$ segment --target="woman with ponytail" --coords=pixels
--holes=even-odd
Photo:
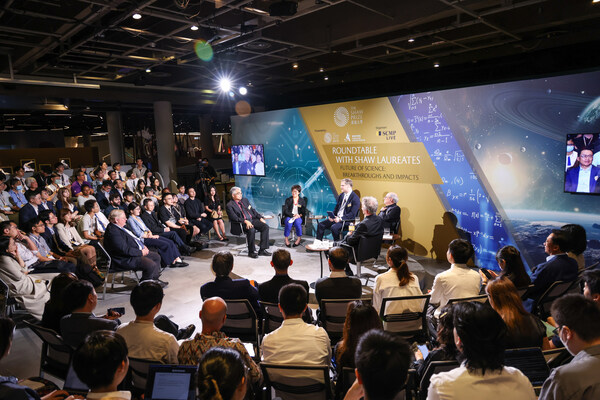
[[[204,400],[241,400],[245,397],[247,388],[246,367],[242,358],[239,352],[231,348],[215,347],[207,351],[200,360],[198,374],[198,385],[197,398]]]
[[[388,249],[386,256],[386,260],[391,269],[386,272],[376,277],[373,293],[373,306],[379,314],[383,298],[392,297],[418,296],[422,294],[417,277],[409,271],[407,263],[408,253],[406,249],[400,246],[394,245]],[[407,300],[409,301],[393,302],[386,306],[386,313],[400,313],[412,311],[419,312],[423,311],[422,300]]]

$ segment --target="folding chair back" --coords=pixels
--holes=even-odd
[[[259,363],[263,374],[265,388],[270,392],[271,388],[275,389],[276,396],[284,400],[307,399],[320,399],[331,400],[333,397],[331,383],[329,375],[329,367],[326,365],[321,366],[317,365],[288,365],[281,364]]]
[[[67,375],[72,356],[73,350],[55,331],[25,321],[25,323],[42,341],[42,347],[40,365],[40,374],[41,378],[45,372],[64,381]]]

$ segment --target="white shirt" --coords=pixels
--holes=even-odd
[[[379,314],[383,298],[394,297],[417,296],[422,295],[418,279],[413,273],[409,274],[415,279],[403,286],[399,286],[399,281],[395,269],[391,269],[385,273],[381,274],[376,277],[373,293],[372,305]],[[395,313],[400,313],[412,311],[417,312],[423,311],[423,300],[408,300],[406,301],[398,301],[386,304],[386,313],[390,314]]]
[[[134,193],[135,193],[138,180],[139,180],[139,178],[135,178],[132,180],[129,179],[125,181],[127,189]]]
[[[337,217],[342,218],[344,214],[344,209],[347,204],[349,197],[350,194],[349,193],[345,193],[344,195],[344,199],[343,199],[341,204],[340,205],[340,209],[338,210]]]
[[[85,202],[89,200],[96,200],[96,198],[95,197],[91,195],[87,196],[82,195],[78,197],[77,198],[78,207],[81,212],[85,212],[84,205]]]
[[[0,208],[1,208],[6,211],[11,211],[11,207],[10,196],[8,192],[7,191],[4,191],[0,192]]]
[[[427,400],[449,400],[454,399],[458,400],[469,399],[502,400],[534,400],[537,398],[529,379],[521,373],[518,369],[510,367],[505,367],[500,371],[486,371],[485,375],[475,374],[471,374],[464,365],[447,372],[443,372],[432,376],[429,387]]]
[[[565,171],[573,166],[577,160],[578,154],[575,150],[571,154],[566,156],[566,158]]]
[[[464,264],[452,264],[450,269],[436,275],[432,288],[431,293],[430,303],[439,304],[439,308],[435,311],[435,317],[439,316],[440,309],[447,304],[450,299],[458,298],[471,297],[479,295],[481,278],[478,272],[471,269]]]
[[[161,362],[165,364],[178,364],[178,360],[177,356],[179,348],[176,338],[171,334],[156,328],[152,321],[133,321],[121,325],[117,328],[117,332],[125,339],[128,349],[128,355],[131,357]]]
[[[591,166],[586,169],[580,167],[579,170],[578,183],[577,187],[576,192],[589,193],[590,191],[590,186]]]

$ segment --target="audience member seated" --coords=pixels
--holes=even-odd
[[[40,217],[36,217],[27,223],[26,233],[35,246],[33,250],[34,255],[37,257],[37,261],[27,267],[34,273],[74,272],[75,272],[77,268],[74,264],[70,262],[64,257],[52,252],[46,241],[41,234],[46,230],[45,225]]]
[[[224,324],[226,319],[227,306],[221,297],[212,297],[204,300],[199,316],[202,322],[202,331],[192,339],[184,341],[181,345],[177,357],[180,364],[193,365],[197,365],[205,353],[210,349],[216,347],[220,347],[231,348],[239,352],[250,372],[250,379],[255,383],[260,382],[262,375],[261,371],[257,364],[251,358],[242,342],[236,338],[230,338],[220,331]]]
[[[0,398],[6,400],[74,400],[74,396],[68,396],[67,392],[60,390],[56,390],[44,396],[40,397],[36,391],[26,386],[19,384],[19,380],[15,377],[11,376],[0,376]],[[9,318],[0,317],[0,360],[8,355],[11,349],[13,337],[15,329],[15,323]]]
[[[113,210],[120,210],[124,211],[126,215],[128,215],[128,211],[126,207],[121,204],[121,196],[117,193],[111,193],[109,196],[109,204],[103,211],[104,215],[108,217]]]
[[[302,225],[306,218],[306,198],[300,196],[301,189],[300,185],[293,185],[291,189],[292,196],[288,197],[286,200],[283,208],[282,223],[284,227],[284,233],[285,243],[288,248],[292,246],[288,239],[291,233],[292,229],[295,229],[296,235],[296,240],[293,245],[294,248],[299,245],[301,241],[302,231]]]
[[[135,173],[133,169],[130,169],[125,173],[126,177],[124,180],[125,182],[125,187],[130,191],[135,194],[138,181],[138,178],[135,177]]]
[[[101,189],[103,183],[106,178],[105,175],[105,171],[99,167],[95,168],[92,173],[94,179],[92,182],[92,188],[94,193],[98,193]]]
[[[63,294],[65,289],[70,283],[78,280],[77,276],[72,273],[61,273],[53,278],[50,287],[50,297],[44,307],[41,325],[46,328],[51,329],[57,333],[60,333],[60,320],[68,313]]]
[[[110,193],[111,195],[116,193],[119,197],[121,202],[123,201],[123,197],[125,190],[125,185],[124,181],[119,178],[118,178],[114,180],[113,188]],[[109,202],[110,200],[110,194],[109,196]]]
[[[128,346],[129,356],[136,358],[159,362],[165,364],[178,364],[177,355],[179,348],[178,339],[188,339],[195,329],[195,325],[191,325],[180,333],[182,337],[178,338],[174,335],[180,335],[178,326],[163,315],[157,316],[161,308],[164,295],[163,288],[155,281],[143,281],[131,291],[130,302],[134,310],[136,317],[134,321],[120,325],[116,330],[125,340]]]
[[[144,197],[146,197],[145,192],[146,182],[142,179],[138,179],[137,183],[136,184],[136,190],[134,191],[134,195],[137,202],[141,202]]]
[[[7,186],[5,182],[5,175],[1,173],[0,178],[0,221],[4,221],[9,220],[10,216],[15,214],[17,210],[13,210],[13,204],[11,203],[10,196],[8,191],[6,191]]]
[[[25,230],[28,224],[32,219],[36,218],[41,210],[40,207],[42,201],[40,192],[28,191],[25,193],[25,197],[27,200],[27,204],[20,208],[19,215],[19,229]]]
[[[56,226],[56,233],[61,244],[66,247],[65,255],[68,257],[72,257],[78,260],[79,264],[88,264],[93,268],[97,268],[97,261],[96,250],[93,246],[84,244],[84,239],[79,234],[73,223],[72,214],[68,209],[61,209],[59,216],[60,221]]]
[[[82,213],[85,212],[84,207],[83,207],[85,202],[89,200],[96,200],[96,198],[94,197],[92,188],[88,185],[84,183],[81,187],[81,192],[80,196],[77,197],[77,204],[78,208]]]
[[[362,197],[361,203],[364,219],[355,226],[354,232],[350,232],[341,242],[354,248],[354,252],[350,254],[350,263],[354,264],[358,261],[354,259],[354,253],[357,253],[360,241],[364,238],[383,237],[384,230],[383,221],[380,217],[375,214],[378,206],[377,200],[373,197]]]
[[[33,177],[26,177],[24,183],[25,181],[25,185],[26,191],[30,191],[37,192],[39,188],[39,186],[37,180]]]
[[[132,169],[136,178],[142,178],[144,177],[147,170],[146,166],[145,166],[142,158],[137,158],[136,160],[136,164]]]
[[[491,270],[487,270],[490,275],[494,278],[499,277],[504,277],[510,280],[517,289],[522,289],[527,287],[531,284],[531,280],[525,269],[519,250],[516,247],[508,245],[499,249],[496,255],[496,260],[501,270],[500,275]],[[487,284],[488,280],[487,276],[480,270],[482,284]]]
[[[40,210],[43,211],[50,211],[54,212],[55,210],[54,205],[52,201],[53,196],[50,195],[49,191],[45,188],[40,188],[39,191],[41,198]]]
[[[114,311],[112,311],[100,317],[95,316],[93,312],[97,306],[98,298],[96,292],[93,287],[89,282],[82,280],[72,281],[63,291],[63,301],[66,307],[67,314],[60,320],[60,332],[62,337],[71,347],[76,348],[82,343],[87,335],[98,330],[116,330],[120,322],[118,319],[122,315]]]
[[[348,253],[343,247],[334,247],[329,250],[328,264],[331,272],[329,277],[324,277],[317,280],[315,287],[315,296],[320,306],[322,299],[360,299],[362,294],[362,286],[359,278],[351,276],[347,276],[345,270],[349,268],[349,258]]]
[[[19,179],[15,178],[11,178],[9,182],[9,188],[10,186],[9,194],[13,207],[13,211],[18,211],[28,203],[24,195],[24,185]]]
[[[235,235],[241,235],[240,224],[246,236],[248,244],[248,255],[252,258],[256,258],[260,255],[269,256],[272,254],[267,250],[269,247],[269,227],[265,222],[265,220],[242,194],[241,188],[233,186],[230,191],[232,198],[227,204],[226,208],[229,219],[231,223],[231,232]],[[258,253],[256,252],[255,241],[255,235],[257,231],[260,232],[260,245]]]
[[[358,400],[362,397],[366,400],[391,400],[396,398],[404,388],[406,384],[411,357],[411,353],[408,343],[401,338],[379,330],[371,330],[360,338],[355,357],[356,370],[355,368],[356,380],[344,399],[351,400]]]
[[[48,192],[49,196],[48,200],[55,204],[58,198],[58,190],[62,187],[60,183],[61,182],[60,178],[56,173],[52,173],[49,178],[49,181],[45,188]]]
[[[527,293],[528,298],[524,303],[525,309],[531,313],[534,301],[538,299],[554,282],[559,281],[571,282],[577,278],[578,270],[577,261],[570,257],[565,252],[568,246],[568,238],[566,233],[561,230],[553,230],[544,243],[544,251],[548,254],[547,261],[536,266],[533,270],[531,277],[532,284],[534,285]]]
[[[86,399],[121,400],[130,400],[132,394],[128,391],[120,391],[118,387],[127,375],[129,370],[128,349],[125,341],[118,333],[102,330],[89,335],[73,356],[73,368],[78,378],[91,389]]]
[[[408,254],[406,248],[395,245],[388,249],[386,256],[386,261],[390,268],[387,272],[381,274],[376,277],[375,284],[373,291],[373,306],[379,314],[383,298],[395,297],[418,296],[422,294],[419,284],[418,277],[410,272],[407,264]],[[402,302],[398,301],[388,303],[385,311],[390,314],[407,312],[411,311],[420,313],[423,309],[423,300],[407,300]]]
[[[137,203],[133,203],[128,207],[131,214],[127,220],[127,227],[137,238],[142,240],[145,245],[152,249],[157,251],[165,264],[170,266],[173,268],[188,266],[190,264],[183,262],[177,247],[174,242],[166,238],[153,234],[146,226],[141,218],[140,219],[141,208]]]
[[[542,321],[526,311],[523,306],[521,299],[514,284],[508,278],[498,278],[489,282],[486,288],[486,292],[491,306],[502,318],[507,326],[506,347],[510,349],[515,348],[536,347],[547,348],[546,328]]]
[[[23,193],[27,190],[29,189],[26,183],[25,176],[24,178],[25,171],[23,166],[18,165],[13,168],[13,173],[12,178],[17,179],[20,183],[22,187],[20,190]]]
[[[128,210],[128,206],[135,201],[134,197],[133,192],[129,191],[130,190],[125,190],[123,194],[123,198],[122,205],[124,208]]]
[[[54,164],[54,173],[58,175],[60,179],[59,178],[59,183],[62,187],[69,186],[70,184],[70,180],[68,176],[64,173],[65,167],[65,166],[62,162],[58,162]]]
[[[120,163],[119,162],[115,162],[112,166],[114,172],[115,171],[117,173],[117,177],[124,181],[126,180],[126,173],[122,171],[121,170],[122,167]]]
[[[262,301],[277,304],[279,292],[282,287],[290,283],[294,283],[302,285],[308,294],[309,292],[309,286],[307,281],[291,279],[288,274],[288,269],[293,263],[289,252],[284,249],[279,249],[273,252],[272,258],[270,265],[274,268],[275,274],[269,281],[259,284],[258,291],[259,300]],[[310,322],[313,320],[310,308],[307,308],[306,312],[303,318],[306,322]]]
[[[282,325],[274,331],[264,336],[261,346],[262,360],[266,363],[302,365],[312,365],[329,366],[331,359],[331,349],[330,340],[326,331],[321,327],[305,323],[302,318],[307,306],[306,300],[307,296],[306,290],[300,285],[292,283],[283,287],[279,294],[279,307],[284,319]]]
[[[125,214],[122,210],[113,210],[109,217],[110,223],[106,229],[106,233],[104,239],[104,246],[107,252],[111,255],[112,261],[112,267],[116,270],[138,270],[142,271],[142,275],[141,280],[157,280],[165,287],[168,283],[159,280],[160,270],[160,255],[149,250],[140,239],[139,239],[131,232],[124,228],[127,221]]]
[[[179,235],[182,241],[186,241],[186,243],[190,244],[197,240],[196,236],[200,233],[200,229],[195,225],[190,223],[190,221],[181,212],[178,207],[175,207],[176,199],[172,194],[166,194],[163,199],[164,205],[160,207],[158,215],[161,222]]]
[[[229,251],[220,251],[213,256],[211,267],[216,276],[215,280],[202,285],[200,293],[203,300],[208,298],[217,296],[225,300],[232,299],[247,299],[259,318],[262,314],[258,301],[258,290],[252,285],[248,279],[233,279],[228,275],[233,271],[234,257]]]
[[[200,230],[200,234],[207,233],[212,228],[213,224],[207,217],[204,203],[196,197],[196,192],[194,188],[190,187],[188,191],[189,198],[184,202],[185,213],[191,224],[197,226]],[[181,207],[181,204],[178,205]]]
[[[417,382],[420,381],[431,362],[436,361],[457,361],[457,349],[455,344],[453,319],[454,315],[453,310],[454,305],[447,305],[442,308],[438,323],[436,345],[428,354],[425,359],[419,349],[415,353],[415,361],[414,366],[417,371]]]
[[[338,379],[338,383],[341,376],[343,368],[355,368],[354,358],[359,340],[363,334],[372,329],[383,330],[382,322],[376,311],[372,306],[365,304],[359,299],[348,304],[344,325],[342,339],[336,344],[333,354],[333,362]]]
[[[587,247],[587,241],[586,232],[584,228],[580,225],[576,224],[568,224],[561,227],[561,228],[567,235],[568,240],[567,251],[567,255],[577,261],[579,271],[582,271],[585,267],[585,259],[583,254]]]
[[[398,200],[398,196],[395,192],[390,192],[385,195],[384,200],[384,206],[380,210],[378,216],[383,220],[384,228],[390,229],[394,228],[398,229],[400,225],[401,208],[397,204]],[[391,234],[395,234],[399,232],[390,231]]]
[[[162,198],[163,189],[160,183],[160,180],[156,177],[151,177],[151,182],[149,186],[154,190],[155,194],[155,195],[159,201],[163,199]],[[173,202],[177,203],[177,198],[175,198]]]
[[[209,350],[200,361],[199,366],[197,388],[197,395],[199,399],[240,400],[245,399],[248,387],[246,375],[246,366],[238,351],[230,349],[217,347]]]
[[[73,177],[74,181],[71,185],[71,193],[73,197],[79,197],[82,193],[82,185],[86,184],[91,187],[92,185],[90,181],[86,181],[86,175],[85,171],[81,170],[74,170],[74,174]]]
[[[0,236],[0,278],[5,282],[9,289],[9,296],[13,298],[37,320],[41,320],[45,302],[49,300],[49,294],[47,289],[45,283],[38,279],[33,275],[28,275],[27,270],[23,261],[19,255],[15,242],[11,237],[5,236]],[[14,229],[17,229],[15,224]]]
[[[476,302],[464,302],[453,305],[454,317],[454,330],[455,342],[459,352],[459,359],[463,361],[461,366],[448,372],[443,372],[432,376],[428,392],[428,400],[449,399],[468,399],[505,400],[508,396],[513,400],[532,400],[536,399],[533,388],[528,378],[516,368],[503,366],[505,346],[506,326],[499,314],[490,307]]]
[[[145,199],[143,203],[144,210],[141,212],[140,217],[146,226],[152,233],[153,235],[157,235],[168,239],[174,242],[178,247],[181,253],[185,255],[190,255],[196,250],[195,247],[189,246],[185,243],[177,233],[171,230],[160,222],[160,219],[154,210],[155,206],[154,202],[150,199]]]
[[[209,193],[205,200],[205,209],[207,213],[207,217],[209,221],[212,221],[214,230],[218,237],[220,241],[227,241],[229,240],[226,235],[224,222],[223,221],[223,213],[221,207],[221,203],[214,185],[209,188]]]
[[[432,286],[430,302],[432,308],[436,308],[434,315],[437,319],[440,313],[440,308],[446,305],[450,299],[478,296],[480,292],[480,278],[479,273],[469,268],[466,264],[474,253],[473,247],[468,241],[461,239],[455,239],[448,245],[447,260],[451,265],[450,269],[436,275]]]
[[[342,232],[344,222],[347,224],[351,222],[354,222],[358,215],[360,208],[360,200],[358,195],[353,192],[353,184],[352,179],[341,179],[341,192],[337,199],[336,206],[333,211],[334,217],[329,217],[318,224],[316,238],[318,240],[322,240],[326,229],[330,229],[333,236],[334,241],[340,240],[340,235]]]
[[[182,184],[178,184],[177,187],[178,191],[176,195],[177,197],[178,202],[180,206],[184,206],[185,202],[189,197],[189,196],[186,192],[186,186]]]
[[[552,400],[573,399],[590,400],[600,398],[600,376],[598,372],[600,368],[600,309],[597,302],[576,294],[568,294],[554,301],[551,308],[551,315],[559,326],[558,331],[560,339],[568,350],[574,357],[568,364],[555,368],[543,385],[539,398],[541,400]]]
[[[38,188],[44,188],[49,183],[49,179],[52,173],[52,168],[48,165],[44,165],[40,166],[39,171],[33,174],[32,176],[36,181],[38,185]]]
[[[157,208],[160,204],[158,199],[154,191],[150,186],[146,186],[144,189],[144,195],[141,200],[142,204],[146,198],[151,198]]]
[[[109,224],[109,221],[100,210],[98,202],[94,200],[88,200],[84,205],[85,213],[79,222],[78,229],[81,235],[84,240],[85,244],[90,244],[95,246],[99,241],[103,239],[106,230]]]
[[[56,210],[59,211],[63,208],[67,208],[68,209],[77,216],[78,212],[77,208],[71,201],[71,195],[69,187],[63,187],[58,190],[56,205]]]
[[[65,255],[64,252],[66,248],[63,242],[61,242],[55,227],[58,222],[57,217],[53,211],[48,210],[44,210],[39,213],[39,218],[44,222],[45,226],[45,231],[41,234],[52,251],[54,253],[61,255]]]
[[[95,196],[101,210],[105,210],[110,204],[110,195],[113,187],[111,180],[104,180],[98,191],[96,191]]]

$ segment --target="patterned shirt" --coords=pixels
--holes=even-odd
[[[262,375],[261,371],[258,366],[252,359],[244,346],[238,338],[229,338],[222,332],[218,331],[207,335],[199,333],[192,339],[184,341],[179,348],[178,359],[180,364],[191,365],[197,365],[205,352],[214,347],[225,347],[232,348],[240,352],[247,366],[250,370],[250,377],[253,382],[260,382]]]

